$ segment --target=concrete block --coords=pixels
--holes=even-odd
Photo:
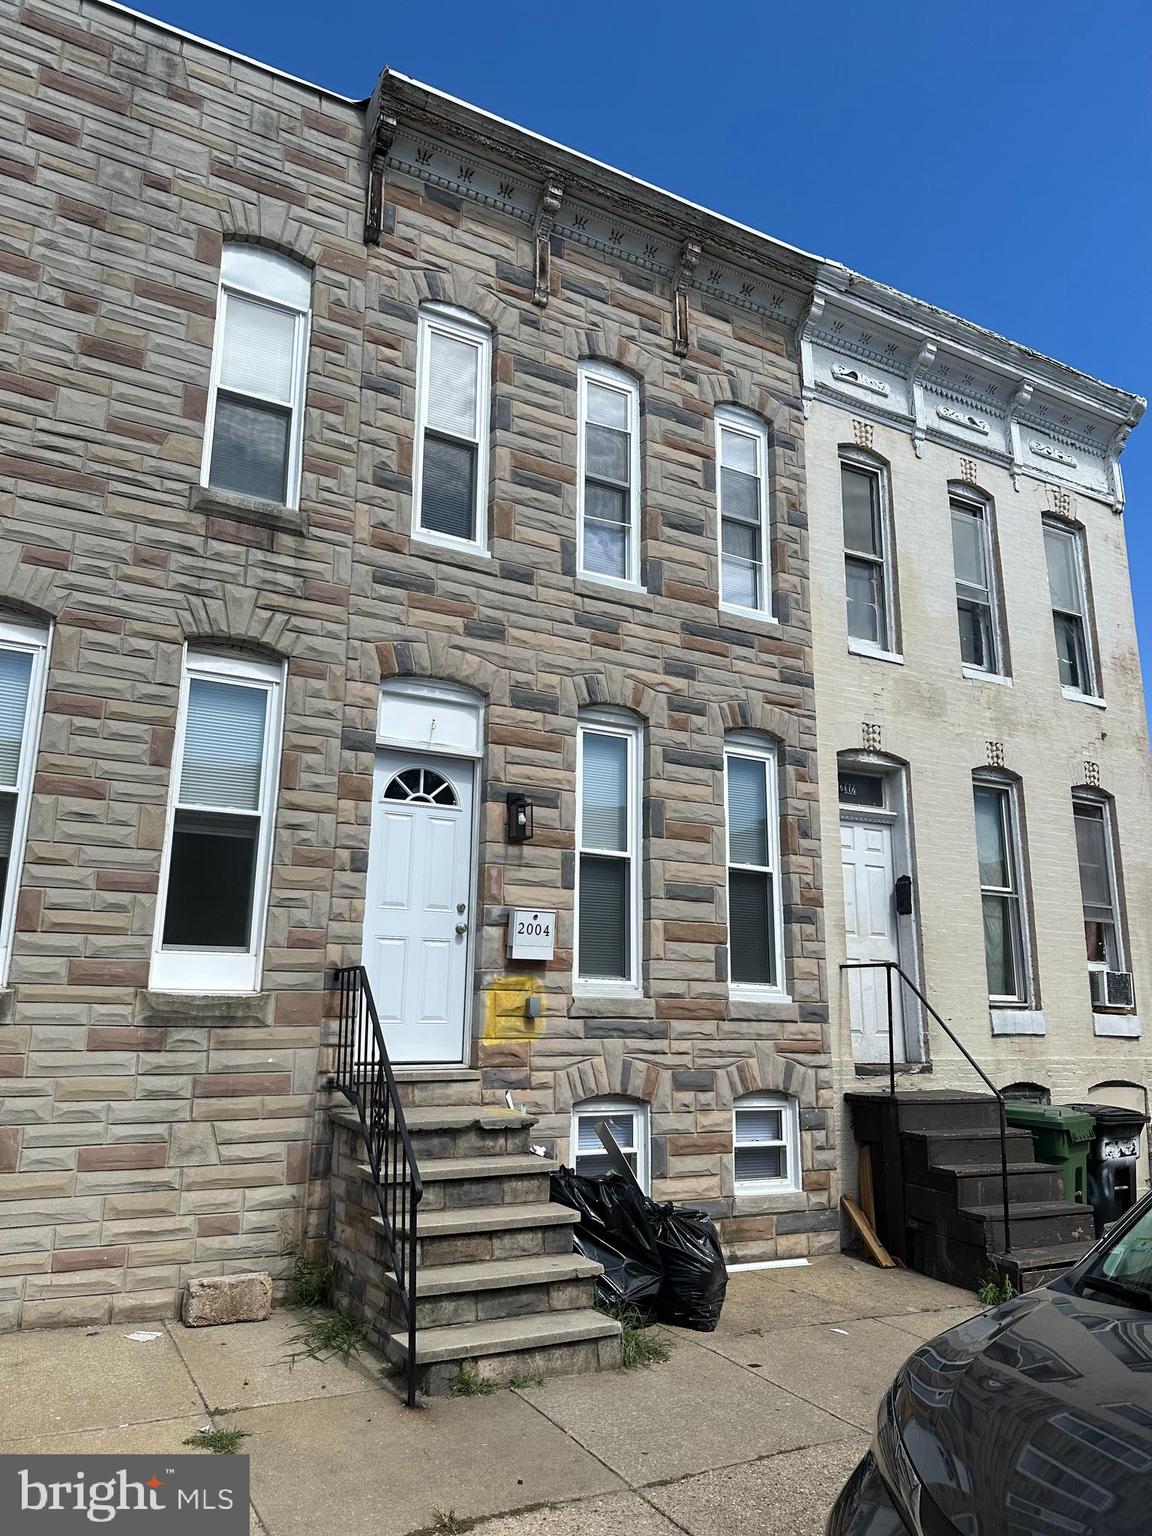
[[[196,1327],[264,1320],[270,1315],[272,1299],[272,1280],[267,1272],[251,1273],[193,1279],[188,1283],[183,1302],[182,1319],[187,1327]]]

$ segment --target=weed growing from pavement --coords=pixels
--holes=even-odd
[[[326,1257],[318,1260],[308,1259],[303,1250],[298,1250],[295,1255],[293,1270],[288,1285],[288,1299],[291,1305],[309,1309],[333,1309],[341,1270],[339,1261]]]
[[[434,1509],[434,1531],[442,1536],[459,1536],[467,1527],[457,1518],[454,1509],[446,1510]]]
[[[495,1383],[480,1376],[472,1366],[462,1363],[458,1368],[456,1376],[447,1388],[447,1396],[455,1398],[490,1395],[497,1390]]]
[[[214,1428],[209,1430],[203,1430],[185,1439],[183,1443],[194,1448],[218,1454],[236,1454],[239,1450],[241,1442],[249,1433],[238,1428]]]
[[[977,1291],[977,1298],[984,1307],[991,1307],[1012,1300],[1017,1294],[1010,1280],[1005,1277],[998,1276],[994,1271],[990,1271]]]
[[[296,1347],[289,1352],[287,1359],[290,1366],[300,1359],[307,1358],[323,1361],[338,1358],[346,1362],[358,1355],[368,1340],[369,1326],[366,1322],[352,1320],[346,1314],[334,1308],[325,1310],[316,1309],[306,1317],[300,1330],[290,1341]]]
[[[508,1378],[507,1385],[509,1389],[522,1389],[542,1385],[544,1377],[533,1376],[514,1374]]]
[[[641,1314],[635,1307],[627,1303],[599,1304],[597,1309],[621,1324],[622,1365],[626,1370],[666,1362],[672,1351],[672,1342],[664,1336],[650,1332]]]

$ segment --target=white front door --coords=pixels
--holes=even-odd
[[[435,756],[386,751],[376,756],[362,959],[367,970],[389,1054],[393,1063],[460,1063],[464,1060],[473,892],[471,861],[474,764]]]
[[[845,908],[846,956],[847,961],[900,961],[894,893],[893,832],[891,824],[844,819],[841,824],[842,858]],[[887,971],[880,969],[846,971],[854,1058],[859,1064],[889,1061]],[[893,1020],[895,1059],[902,1062],[906,1056],[902,1018],[899,977],[893,974]]]

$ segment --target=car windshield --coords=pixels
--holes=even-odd
[[[1114,1240],[1080,1278],[1076,1288],[1083,1294],[1092,1294],[1152,1311],[1152,1204],[1143,1215]]]

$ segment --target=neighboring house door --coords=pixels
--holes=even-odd
[[[847,961],[899,961],[899,943],[894,894],[893,833],[892,824],[844,818],[841,827]],[[889,1061],[887,973],[882,969],[847,971],[847,981],[854,1060],[862,1065]],[[903,1061],[906,1055],[900,998],[900,978],[893,974],[893,1026],[896,1061]]]
[[[474,766],[468,762],[415,753],[384,751],[376,757],[362,958],[367,970],[392,1063],[459,1063],[464,1061],[473,888],[471,861]]]

